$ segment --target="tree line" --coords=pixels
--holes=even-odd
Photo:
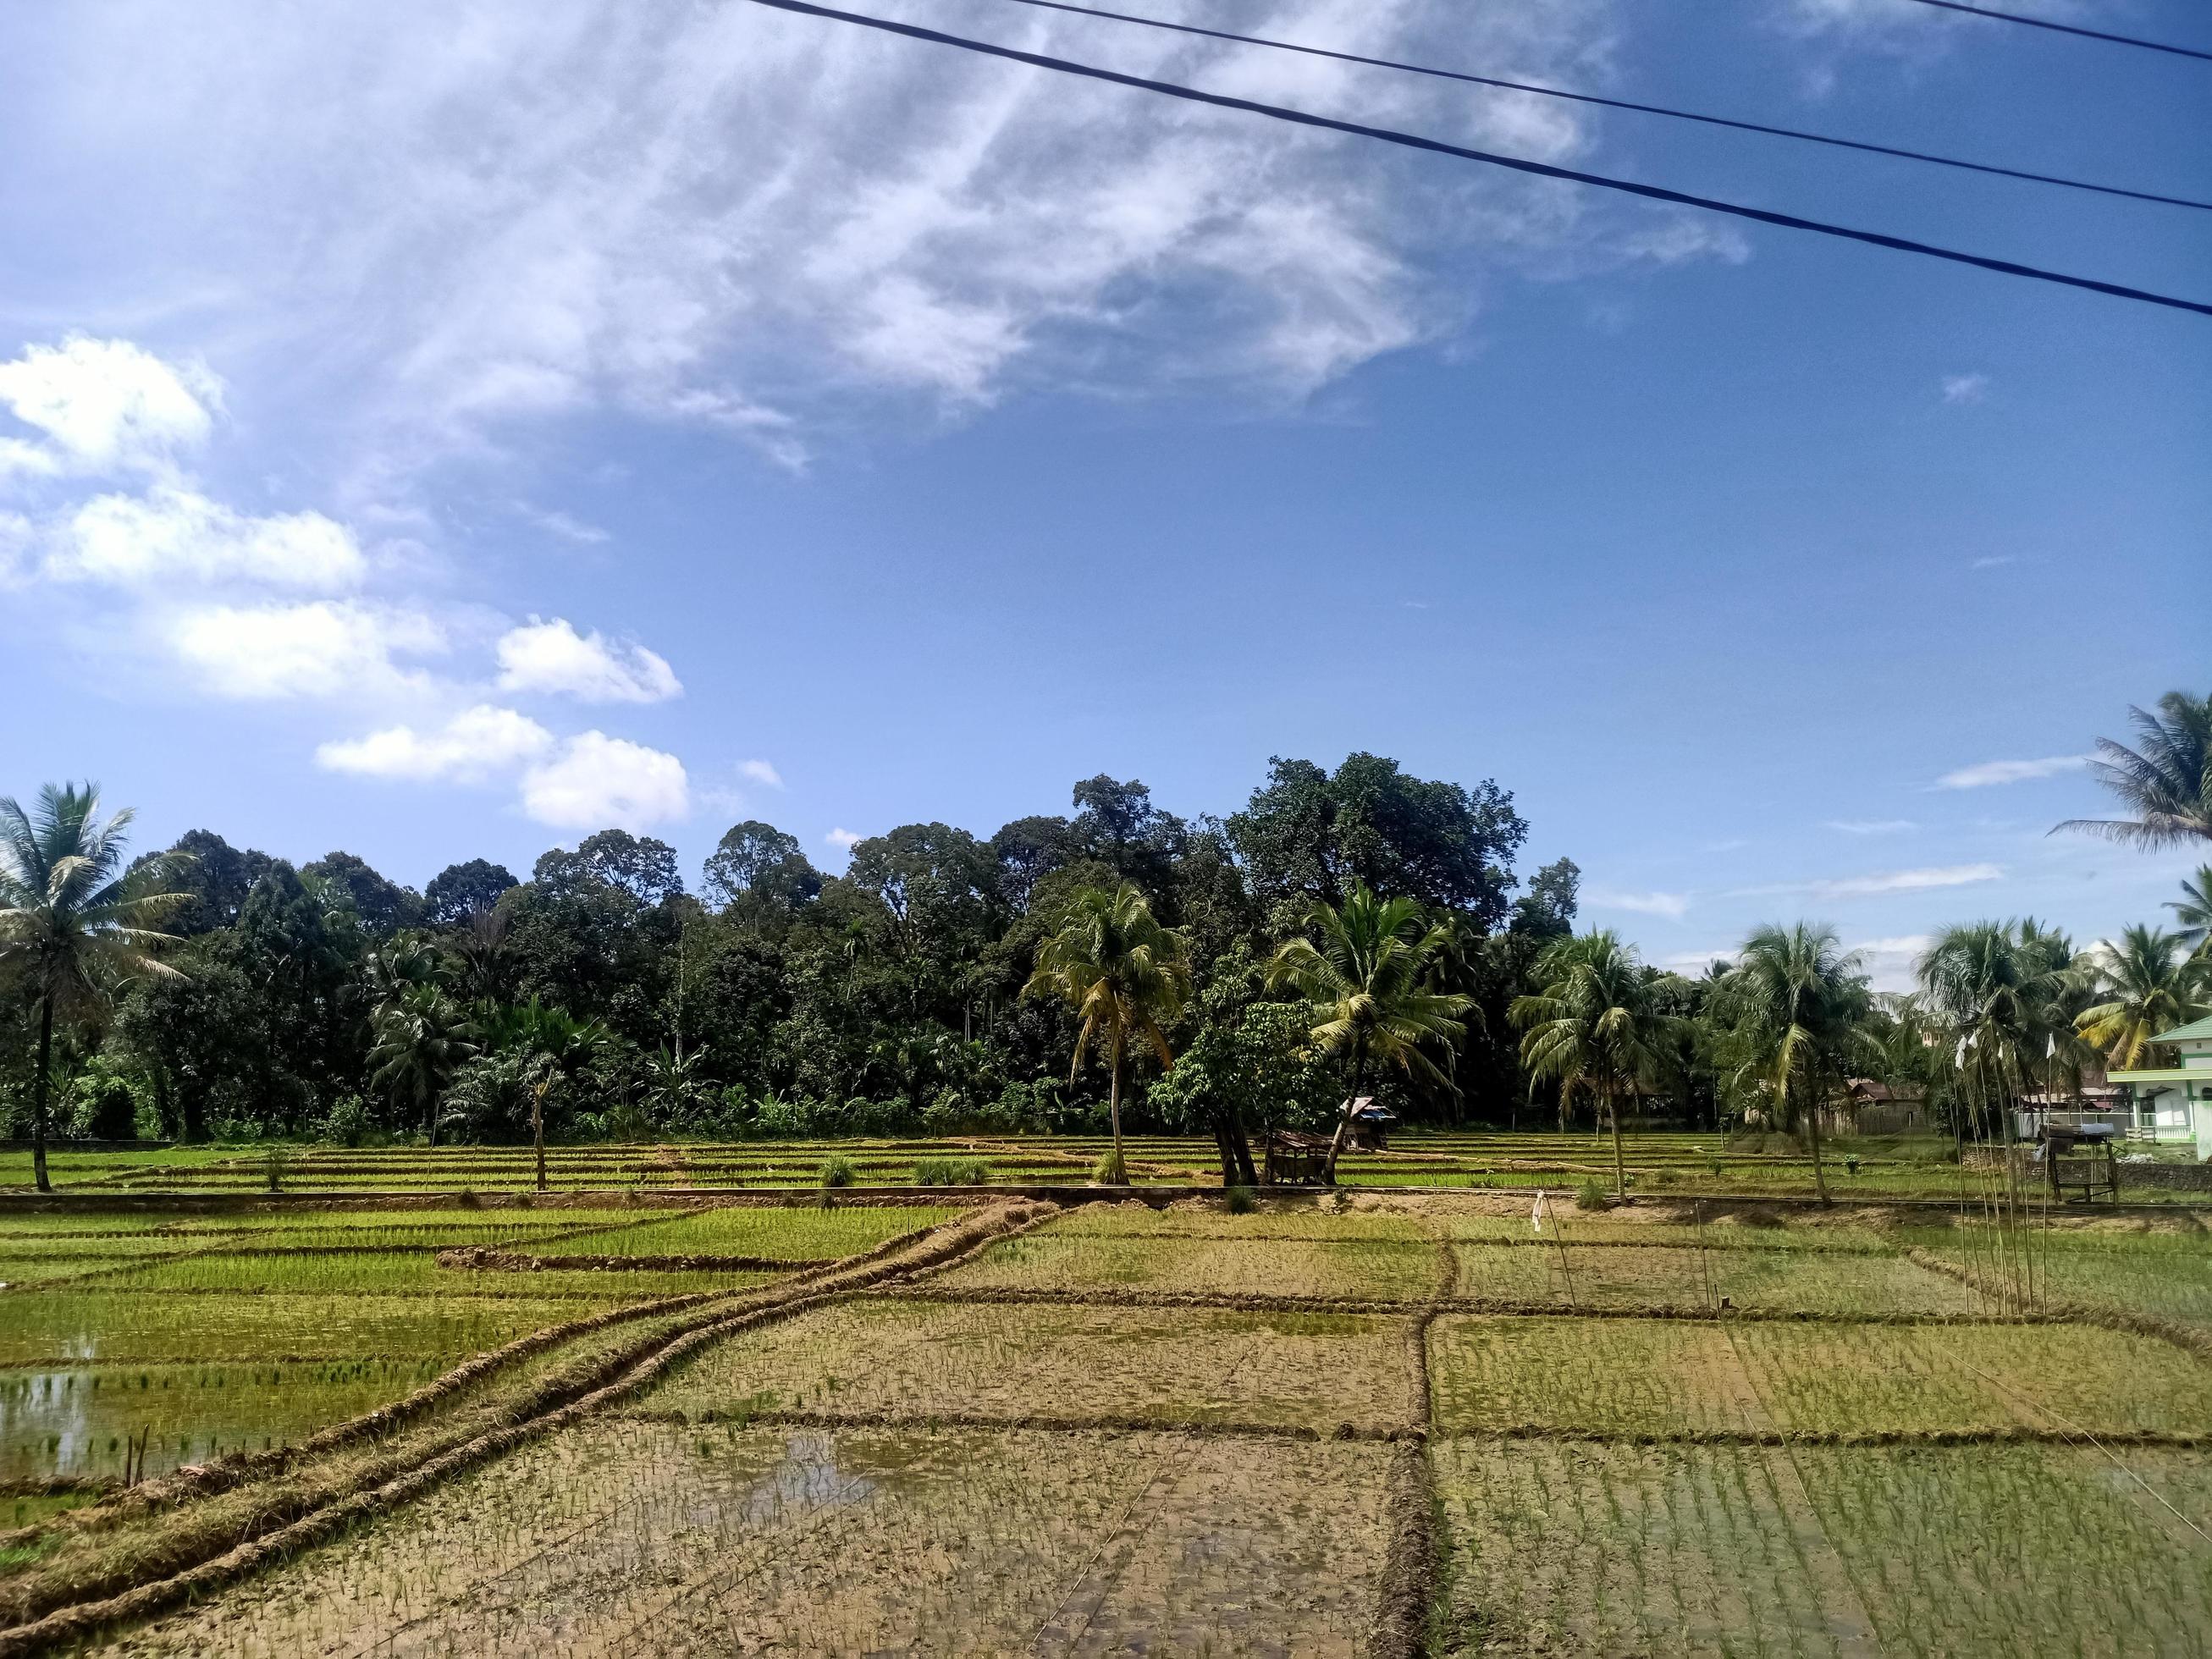
[[[2174,906],[2180,932],[2141,927],[2087,951],[2033,921],[1976,923],[1940,935],[1910,997],[1878,996],[1832,930],[1805,925],[1757,928],[1735,957],[1691,975],[1655,969],[1610,931],[1577,933],[1578,870],[1570,859],[1516,874],[1528,830],[1504,788],[1416,778],[1384,757],[1355,753],[1334,769],[1279,757],[1240,811],[1188,821],[1158,806],[1144,784],[1099,775],[1073,787],[1070,813],[1021,817],[986,838],[941,823],[908,824],[854,845],[842,876],[817,871],[793,836],[758,820],[732,826],[690,886],[666,843],[613,829],[544,854],[525,879],[483,859],[449,866],[417,894],[342,851],[298,866],[202,830],[125,865],[127,811],[104,818],[91,787],[49,787],[30,810],[0,801],[0,1128],[18,1136],[470,1140],[986,1132],[1161,1130],[1213,1135],[1227,1181],[1253,1179],[1252,1139],[1279,1127],[1342,1132],[1340,1101],[1370,1094],[1414,1122],[1618,1126],[1624,1114],[1706,1127],[1753,1120],[1818,1136],[1819,1111],[1855,1076],[1920,1089],[1941,1122],[1985,1133],[2024,1092],[2057,1086],[2206,1005],[2206,870]],[[2138,720],[2138,747],[2107,743],[2100,772],[2136,813],[2100,830],[2148,845],[2210,838],[2204,700],[2174,693]]]

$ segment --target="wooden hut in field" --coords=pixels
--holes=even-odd
[[[1389,1132],[1400,1121],[1397,1115],[1377,1104],[1370,1097],[1360,1097],[1346,1103],[1343,1108],[1347,1121],[1345,1151],[1380,1152],[1387,1149]]]

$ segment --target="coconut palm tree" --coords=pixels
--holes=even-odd
[[[1404,1073],[1450,1088],[1455,1051],[1474,1003],[1469,996],[1431,988],[1435,969],[1454,945],[1450,928],[1431,924],[1420,904],[1408,897],[1382,900],[1363,884],[1355,886],[1340,908],[1316,901],[1304,921],[1310,937],[1297,937],[1280,945],[1267,969],[1269,986],[1290,985],[1304,996],[1320,1018],[1309,1035],[1321,1051],[1345,1056],[1350,1087],[1327,1155],[1323,1180],[1332,1183],[1355,1105],[1371,1066],[1395,1066]],[[1434,1045],[1443,1055],[1442,1066],[1430,1058],[1424,1045]]]
[[[101,821],[97,785],[45,786],[31,814],[12,799],[0,799],[0,976],[23,985],[36,1012],[38,1031],[32,1118],[34,1182],[39,1192],[51,1191],[46,1144],[54,1020],[95,1012],[104,1006],[116,982],[142,975],[182,977],[151,953],[175,940],[157,926],[191,896],[165,890],[186,860],[165,854],[118,874],[131,810],[125,808]]]
[[[537,1190],[547,1191],[544,1103],[553,1085],[565,1076],[572,1076],[595,1057],[609,1040],[607,1030],[597,1021],[580,1021],[561,1008],[546,1006],[534,996],[528,1004],[504,1010],[492,1032],[495,1047],[520,1054],[530,1092]]]
[[[1950,1049],[1947,1058],[1979,1131],[1986,1133],[1992,1123],[2006,1123],[2014,1103],[2039,1080],[2057,1040],[2054,1013],[2064,1006],[2066,968],[2015,923],[1985,921],[1954,926],[1938,933],[1917,965],[1918,1001]]]
[[[1724,995],[1747,1054],[1743,1074],[1758,1079],[1786,1120],[1795,1102],[1807,1125],[1818,1199],[1828,1200],[1819,1133],[1819,1115],[1827,1085],[1844,1080],[1855,1060],[1878,1060],[1881,1047],[1868,1030],[1873,1012],[1872,996],[1856,955],[1843,951],[1834,929],[1801,922],[1790,926],[1766,925],[1753,931],[1724,982]]]
[[[2090,773],[2137,816],[2117,820],[2068,820],[2053,830],[2079,830],[2148,850],[2212,840],[2212,695],[2199,698],[2175,690],[2160,698],[2156,714],[2134,707],[2129,711],[2140,748],[2130,748],[2112,739],[2100,738]]]
[[[372,1084],[387,1093],[400,1107],[410,1106],[425,1115],[430,1146],[436,1146],[439,1100],[459,1067],[479,1051],[471,1027],[457,1004],[435,983],[409,987],[380,1006],[374,1022],[375,1040],[368,1057]]]
[[[2137,1069],[2152,1057],[2153,1036],[2200,1018],[2212,1009],[2203,965],[2186,956],[2184,939],[2142,925],[2127,927],[2118,943],[2106,942],[2094,954],[2100,1000],[2081,1012],[2075,1023],[2081,1036],[2103,1053],[2114,1069]]]
[[[2212,959],[2212,864],[2207,864],[2182,883],[2183,898],[2168,902],[2165,907],[2174,911],[2180,926],[2179,936],[2200,960]]]
[[[1657,1068],[1673,1024],[1652,1004],[1649,980],[1635,950],[1608,929],[1557,940],[1544,950],[1534,966],[1539,991],[1514,1000],[1508,1014],[1513,1024],[1522,1032],[1521,1059],[1533,1088],[1541,1081],[1558,1085],[1564,1118],[1577,1090],[1589,1093],[1608,1124],[1616,1168],[1616,1194],[1625,1197],[1627,1187],[1617,1105],[1621,1093],[1637,1094]]]
[[[1133,1042],[1149,1045],[1164,1066],[1173,1066],[1173,1056],[1164,1028],[1180,1016],[1190,990],[1190,972],[1182,935],[1158,923],[1139,887],[1125,881],[1115,893],[1087,887],[1072,896],[1057,919],[1055,930],[1040,946],[1024,995],[1058,994],[1081,1019],[1069,1078],[1072,1087],[1087,1052],[1103,1046],[1110,1066],[1109,1121],[1113,1139],[1109,1179],[1126,1182],[1119,1111],[1125,1060]]]

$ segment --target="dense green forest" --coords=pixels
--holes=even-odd
[[[1937,936],[1912,997],[1877,997],[1830,929],[1759,928],[1735,958],[1692,976],[1655,969],[1611,933],[1577,933],[1578,869],[1569,859],[1518,872],[1528,829],[1504,787],[1415,778],[1387,757],[1355,753],[1334,769],[1280,758],[1238,811],[1188,821],[1158,807],[1144,784],[1098,775],[1073,786],[1068,814],[1021,817],[986,837],[943,823],[911,823],[855,845],[842,877],[815,870],[793,836],[757,820],[732,827],[692,882],[664,842],[612,829],[542,854],[525,878],[480,858],[451,865],[416,893],[342,851],[299,866],[200,830],[125,866],[125,813],[105,820],[88,791],[53,789],[7,822],[1,916],[0,1129],[26,1135],[43,1097],[52,1133],[92,1137],[528,1139],[538,1120],[552,1138],[1149,1129],[1215,1134],[1228,1172],[1248,1170],[1247,1138],[1272,1127],[1327,1127],[1347,1091],[1375,1094],[1410,1121],[1532,1125],[1632,1118],[1795,1125],[1859,1076],[1923,1091],[1939,1123],[1978,1127],[2023,1092],[2077,1086],[2085,1070],[2207,1004],[2204,872],[2175,905],[2179,932],[2140,927],[2093,951],[2032,921],[1969,924]],[[2207,702],[2175,694],[2148,721],[2144,752],[2203,739]]]

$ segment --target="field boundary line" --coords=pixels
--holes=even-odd
[[[1413,1297],[1394,1298],[1165,1290],[1106,1286],[1056,1288],[996,1285],[941,1285],[915,1282],[854,1293],[866,1298],[982,1304],[1021,1304],[1208,1310],[1279,1314],[1340,1314],[1403,1317],[1431,1307],[1441,1316],[1560,1319],[1817,1324],[1905,1327],[1942,1327],[2105,1325],[2106,1321],[2057,1311],[2002,1314],[1894,1313],[1735,1307],[1717,1310],[1698,1304],[1582,1304],[1459,1297],[1432,1300]]]
[[[2087,1325],[2118,1334],[2143,1335],[2166,1341],[2200,1360],[2212,1361],[2212,1332],[2147,1313],[2112,1308],[2073,1299],[2045,1297],[2043,1315],[2027,1316],[2032,1321]],[[1916,1265],[1972,1288],[1979,1288],[1972,1276],[1959,1266],[1916,1245],[1908,1249],[1908,1256]]]

